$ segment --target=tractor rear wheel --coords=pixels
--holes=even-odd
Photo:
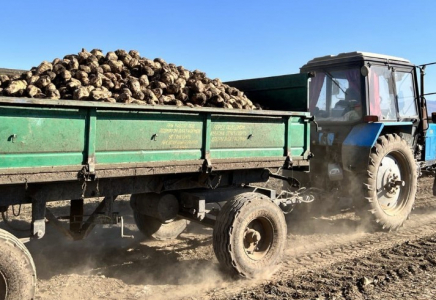
[[[213,233],[213,246],[216,257],[224,269],[233,274],[248,278],[252,278],[260,276],[266,272],[274,271],[277,266],[281,261],[286,242],[287,227],[284,215],[280,208],[267,197],[259,194],[250,192],[238,195],[227,201],[217,217]]]
[[[0,229],[0,300],[27,300],[34,299],[36,288],[36,272],[33,260],[28,250],[20,240],[8,232]]]
[[[388,134],[380,137],[370,153],[368,166],[364,182],[364,204],[360,212],[361,217],[375,225],[378,229],[391,230],[395,230],[399,228],[408,217],[413,207],[417,188],[417,176],[416,165],[412,151],[404,140],[398,134]]]

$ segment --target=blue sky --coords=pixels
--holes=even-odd
[[[213,78],[218,77],[225,81],[230,80],[296,73],[303,64],[314,57],[358,50],[400,56],[418,64],[436,61],[436,0],[409,1],[402,0],[332,1],[321,0],[303,1],[165,1],[76,1],[3,1],[0,22],[0,67],[26,69],[45,61],[80,51],[83,46],[88,50],[99,48],[106,52],[118,49],[135,49],[148,58],[160,57],[169,62],[184,66],[189,69],[200,69]],[[436,66],[427,70],[427,92],[436,92]]]

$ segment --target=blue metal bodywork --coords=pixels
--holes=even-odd
[[[401,131],[407,133],[412,133],[412,122],[386,122],[384,123],[362,123],[355,126],[347,136],[342,145],[342,161],[344,169],[350,171],[363,170],[367,168],[370,150],[375,144],[378,138],[382,132],[390,133],[390,129],[401,127]]]
[[[430,125],[429,123],[429,127],[426,134],[425,147],[425,161],[432,161],[436,160],[436,124],[431,123]]]
[[[335,135],[334,133],[326,133],[320,132],[318,135],[318,144],[321,145],[325,145],[332,146],[334,141]]]

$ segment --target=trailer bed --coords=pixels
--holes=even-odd
[[[288,166],[308,166],[309,148],[310,114],[305,112],[258,110],[254,111],[211,108],[192,108],[169,106],[149,106],[82,101],[35,99],[24,98],[0,97],[0,184],[10,184],[39,182],[76,180],[81,177],[103,178],[163,174],[185,173],[218,170],[265,168]]]

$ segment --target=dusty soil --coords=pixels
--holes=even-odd
[[[99,225],[86,240],[73,242],[68,240],[49,225],[45,238],[27,244],[34,258],[38,273],[38,299],[239,299],[436,299],[436,290],[434,283],[436,276],[436,204],[432,195],[433,178],[428,177],[419,179],[419,192],[413,214],[404,227],[395,233],[371,232],[361,226],[359,219],[352,212],[344,211],[334,216],[300,221],[290,221],[288,228],[288,245],[284,260],[279,270],[274,275],[264,274],[263,280],[235,280],[220,271],[212,249],[211,230],[192,225],[177,240],[161,242],[144,241],[133,223],[128,202],[122,200],[117,203],[117,209],[125,218],[125,234],[135,235],[134,239],[120,239],[120,227],[105,228]],[[28,208],[23,207],[21,216],[12,222],[14,226],[24,228]],[[69,214],[63,203],[54,203],[51,208],[56,215]],[[86,209],[91,212],[96,200],[87,202]]]

